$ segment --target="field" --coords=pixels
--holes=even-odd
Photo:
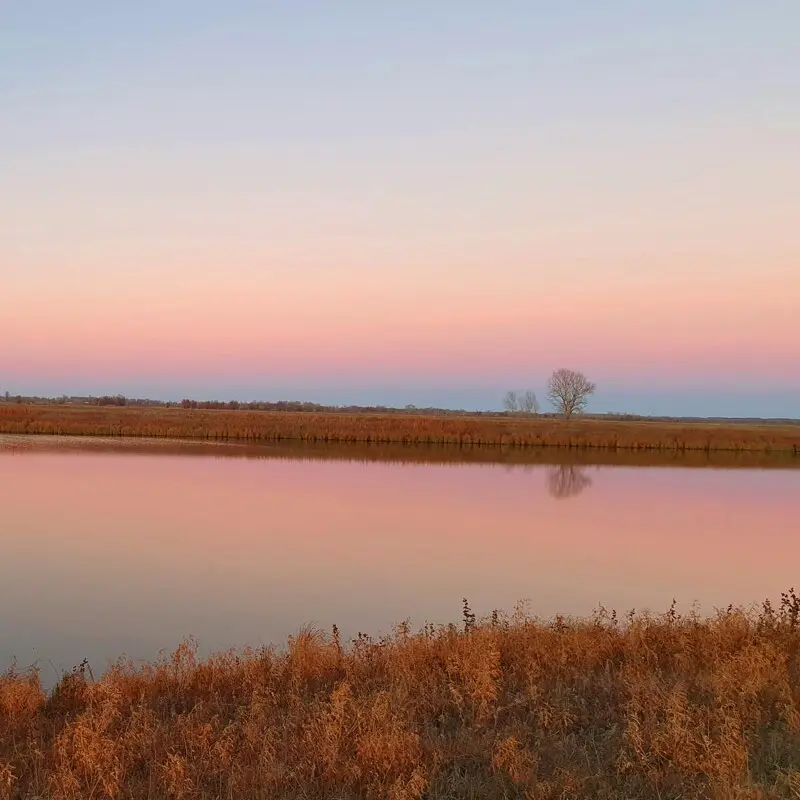
[[[725,609],[708,618],[671,611],[659,616],[630,613],[621,618],[600,608],[590,619],[537,620],[523,609],[477,621],[465,601],[462,624],[411,631],[407,622],[379,641],[363,635],[342,644],[337,632],[301,631],[283,649],[222,653],[201,661],[191,641],[157,662],[139,667],[121,660],[96,681],[85,663],[63,678],[52,692],[43,692],[36,672],[0,675],[0,798],[98,799],[343,798],[476,798],[796,798],[800,793],[800,599],[790,590],[775,607],[767,603],[757,610]]]
[[[59,435],[153,437],[259,442],[296,440],[333,443],[500,445],[512,448],[529,447],[598,448],[608,450],[732,451],[800,453],[800,425],[751,423],[636,421],[586,418],[567,421],[550,417],[416,415],[396,413],[360,413],[205,410],[103,406],[31,405],[4,403],[0,405],[0,433],[54,434]]]

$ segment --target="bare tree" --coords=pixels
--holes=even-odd
[[[568,419],[575,413],[581,413],[587,405],[589,396],[595,392],[597,386],[588,380],[582,373],[562,368],[555,371],[549,379],[547,395],[548,399],[558,412]]]
[[[519,410],[519,398],[516,391],[508,391],[503,400],[503,404],[506,412],[513,413]]]
[[[539,414],[540,407],[535,393],[529,389],[519,394],[519,406],[521,411],[527,414]]]

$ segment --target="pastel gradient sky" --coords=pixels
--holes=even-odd
[[[794,0],[679,0],[669,3],[440,0],[436,3],[194,1],[6,0],[0,8],[0,390],[24,393],[117,393],[164,398],[310,399],[325,402],[498,407],[506,388],[543,388],[549,371],[562,366],[584,370],[600,387],[590,409],[653,413],[799,416],[800,396],[800,4]]]

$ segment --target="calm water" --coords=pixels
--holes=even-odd
[[[411,463],[315,458],[243,458],[235,447],[112,445],[0,436],[0,669],[15,656],[20,667],[39,659],[43,675],[88,659],[96,671],[123,653],[136,659],[153,657],[192,634],[204,651],[282,641],[305,623],[338,624],[344,635],[387,632],[394,623],[410,616],[412,623],[459,621],[461,598],[467,596],[479,616],[528,598],[535,614],[588,613],[601,602],[608,607],[665,610],[675,596],[683,609],[696,600],[706,612],[715,606],[760,601],[800,582],[800,470],[780,469]]]

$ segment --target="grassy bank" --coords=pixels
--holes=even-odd
[[[254,441],[276,441],[349,442],[476,445],[502,445],[508,447],[530,447],[543,446],[621,450],[746,451],[800,453],[800,425],[602,420],[488,416],[483,417],[389,414],[203,410],[78,406],[1,404],[0,409],[0,433],[54,434],[59,435],[156,437]]]
[[[621,620],[601,610],[592,619],[539,621],[521,612],[477,622],[467,607],[462,625],[410,632],[405,624],[378,642],[363,636],[348,644],[314,631],[301,632],[284,649],[221,654],[199,662],[190,642],[157,663],[139,667],[121,662],[95,682],[84,668],[65,678],[50,695],[42,692],[36,674],[0,676],[0,797],[5,798],[343,798],[740,798],[797,797],[800,792],[800,602],[791,591],[778,607],[751,612],[730,608],[711,617],[630,615]]]

